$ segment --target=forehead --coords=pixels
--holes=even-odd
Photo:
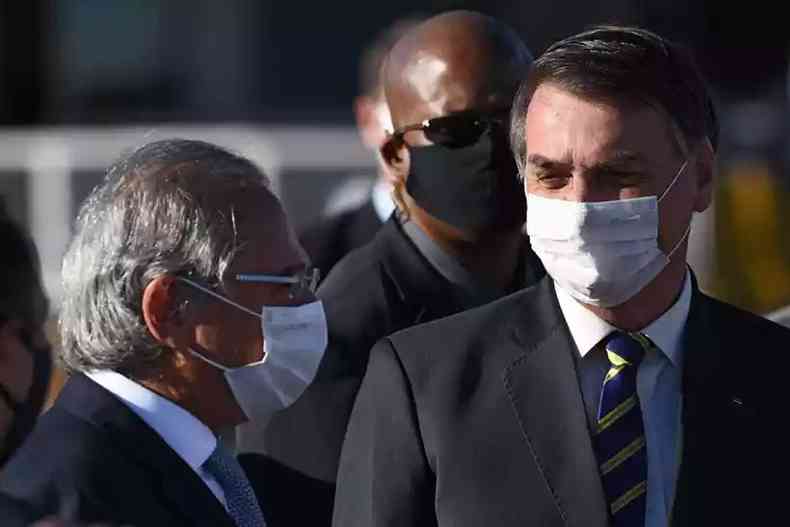
[[[663,164],[676,157],[677,151],[669,118],[662,112],[649,105],[629,102],[599,101],[580,97],[552,84],[543,84],[536,90],[528,107],[525,125],[525,136],[527,159],[535,155],[577,166],[585,166],[608,160],[625,152],[635,155],[649,163]]]
[[[401,126],[440,116],[471,109],[481,110],[498,109],[510,104],[518,84],[518,76],[514,74],[512,64],[498,63],[491,57],[484,56],[479,52],[458,57],[454,54],[440,54],[429,52],[419,52],[403,68],[396,82],[387,88],[387,99],[397,125]]]
[[[289,265],[295,258],[299,258],[299,251],[293,231],[279,202],[270,192],[262,189],[246,189],[224,193],[219,191],[214,197],[218,210],[228,222],[234,234],[234,241],[240,248],[232,264],[233,268],[247,271],[256,270],[276,270],[282,266]]]

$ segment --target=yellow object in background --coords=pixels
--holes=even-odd
[[[733,162],[723,169],[716,198],[716,279],[713,293],[721,299],[757,313],[764,313],[790,303],[790,241],[788,237],[790,196],[771,166],[761,160]]]

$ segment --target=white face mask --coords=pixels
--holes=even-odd
[[[665,268],[674,253],[689,234],[690,226],[667,255],[658,248],[658,229],[659,225],[658,204],[673,187],[687,166],[686,160],[660,198],[655,196],[600,202],[578,202],[545,198],[527,193],[527,230],[532,248],[541,260],[547,272],[558,286],[582,303],[603,307],[611,307],[622,304],[637,294]]]
[[[326,349],[328,340],[327,324],[321,300],[297,306],[262,306],[261,315],[188,279],[179,279],[219,299],[260,319],[262,328],[264,356],[263,360],[235,368],[231,368],[213,361],[193,350],[187,350],[194,356],[223,371],[226,379],[237,402],[250,421],[260,423],[268,421],[274,413],[292,405],[314,379]]]

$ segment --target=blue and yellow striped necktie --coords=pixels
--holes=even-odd
[[[603,484],[614,527],[643,527],[645,522],[647,483],[647,460],[646,441],[642,414],[637,393],[637,370],[647,350],[653,346],[643,334],[615,332],[609,337],[606,344],[606,352],[610,365],[602,385],[594,442]]]

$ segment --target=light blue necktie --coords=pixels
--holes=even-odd
[[[242,468],[234,456],[218,443],[214,451],[204,464],[205,470],[215,478],[224,491],[228,511],[238,527],[263,527],[267,526],[253,490]]]

